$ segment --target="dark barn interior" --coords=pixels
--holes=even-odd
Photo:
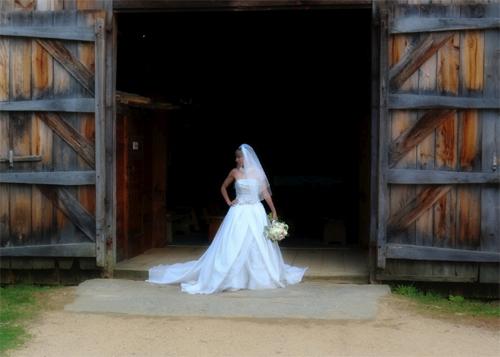
[[[118,14],[117,90],[137,94],[176,105],[178,109],[159,114],[147,109],[136,113],[133,125],[128,126],[129,136],[118,150],[118,159],[137,137],[147,149],[137,158],[126,164],[130,175],[142,177],[124,182],[118,189],[136,193],[127,208],[137,217],[141,205],[155,199],[164,207],[165,230],[161,224],[156,238],[143,238],[142,247],[133,248],[134,254],[153,246],[167,244],[208,244],[227,208],[219,190],[222,182],[234,165],[234,151],[240,143],[248,143],[255,148],[271,182],[273,197],[279,216],[291,225],[290,236],[279,245],[309,247],[366,245],[368,240],[369,197],[371,10],[331,10],[308,10],[237,12],[181,12]],[[142,227],[137,234],[154,235],[144,227],[162,216],[142,212]],[[158,132],[164,133],[164,144],[156,146],[154,135]],[[164,172],[155,178],[154,170]],[[355,24],[357,31],[348,30]],[[164,194],[154,195],[164,189]]]

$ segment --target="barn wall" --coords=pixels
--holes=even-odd
[[[88,238],[55,204],[50,189],[56,186],[6,183],[0,183],[0,247],[45,246],[57,244],[90,242]],[[89,93],[35,40],[7,37],[0,37],[0,100],[5,101],[89,97]],[[8,162],[0,162],[0,173],[18,172],[95,170],[92,165],[74,151],[42,118],[40,114],[31,112],[4,112],[0,113],[0,157],[5,157],[11,148],[16,156],[41,156],[34,162],[15,162],[11,169]],[[39,257],[3,256],[1,260],[2,282],[26,281],[55,282],[74,282],[99,273],[95,257],[44,257],[42,251]],[[53,14],[46,13],[39,17],[38,11],[103,9],[104,1],[36,0],[1,0],[0,5],[0,23],[15,25],[94,25],[94,14],[88,13]],[[64,113],[60,116],[84,139],[91,143],[94,141],[95,129],[94,113]],[[96,196],[95,185],[61,187],[91,216],[95,216]],[[91,72],[95,71],[94,42],[62,41],[68,50]],[[6,12],[14,13],[7,17]]]
[[[162,247],[166,244],[166,209],[167,155],[167,112],[144,109],[135,109],[120,105],[117,114],[117,225],[117,261],[134,257],[151,248]],[[132,147],[134,142],[138,144],[137,148]]]
[[[388,184],[388,223],[387,243],[481,251],[500,252],[500,230],[499,215],[500,191],[498,183],[444,184],[438,187],[427,184]],[[457,31],[405,81],[391,93],[476,98],[500,98],[499,68],[500,32],[498,28]],[[496,173],[492,167],[495,152],[499,154],[499,130],[500,112],[496,109],[464,109],[454,112],[408,151],[390,168],[405,170],[431,170],[466,173]],[[387,259],[385,268],[379,276],[386,279],[428,280],[433,281],[500,282],[499,265],[495,263],[475,263],[392,259]],[[465,2],[437,1],[414,1],[399,1],[390,9],[389,18],[394,19],[413,16],[424,18],[440,17],[455,18],[500,18],[500,5],[489,1]],[[395,109],[389,111],[387,127],[387,146],[391,147],[429,111],[423,108],[419,110],[411,109]],[[393,68],[418,41],[428,33],[390,34],[387,57],[389,68]],[[391,230],[407,218],[400,214],[413,205],[418,208],[423,202],[439,192],[446,192],[428,208],[421,212],[413,211],[418,216],[403,230]]]

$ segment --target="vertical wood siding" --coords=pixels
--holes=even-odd
[[[455,185],[406,229],[387,234],[387,242],[424,246],[500,252],[499,221],[500,190],[498,184],[461,184]],[[457,31],[434,53],[400,86],[392,91],[393,93],[490,98],[500,98],[499,90],[500,66],[499,43],[500,29]],[[394,169],[438,170],[462,172],[494,172],[491,167],[494,155],[498,155],[498,131],[500,116],[499,110],[471,109],[459,110],[445,120],[394,165]],[[498,264],[434,262],[389,259],[383,274],[424,280],[498,281]],[[400,1],[392,3],[391,19],[414,16],[425,18],[439,17],[454,18],[466,18],[499,17],[500,5],[487,2],[459,2]],[[389,184],[389,219],[397,214],[429,186],[416,183],[411,185]],[[393,142],[410,128],[428,110],[405,110],[395,109],[390,111],[389,139]],[[393,66],[428,33],[393,34],[389,36],[389,68]]]

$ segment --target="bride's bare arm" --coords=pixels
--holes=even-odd
[[[267,190],[264,193],[264,198],[266,202],[271,210],[272,215],[273,219],[277,219],[277,213],[271,196]]]
[[[231,206],[232,205],[234,201],[231,201],[227,192],[227,188],[235,179],[234,172],[235,170],[233,169],[228,175],[224,181],[221,187],[221,193],[224,199],[229,206]]]

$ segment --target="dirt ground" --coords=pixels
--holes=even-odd
[[[382,298],[376,319],[365,321],[278,319],[204,318],[182,318],[131,316],[65,312],[62,307],[74,298],[74,288],[60,288],[44,296],[44,310],[30,325],[31,340],[23,347],[9,354],[14,357],[25,356],[232,356],[433,356],[500,356],[500,319],[467,318],[458,316],[440,315],[423,312],[405,299],[395,296]]]

